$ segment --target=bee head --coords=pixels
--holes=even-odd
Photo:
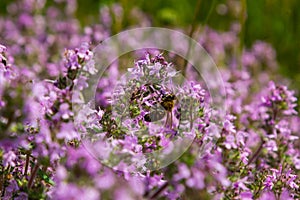
[[[167,94],[163,97],[163,101],[171,101],[176,100],[176,96],[173,94]]]

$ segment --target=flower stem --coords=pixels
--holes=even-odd
[[[194,19],[193,17],[192,25],[191,29],[189,33],[189,38],[192,38],[194,33],[196,29],[197,16],[199,15],[201,3],[201,0],[198,0],[196,6],[194,14]],[[187,51],[185,58],[187,58],[184,61],[182,73],[184,77],[185,73],[188,63],[190,53],[191,49],[191,41],[192,43],[191,39],[189,39],[189,43]]]
[[[5,185],[4,187],[5,180],[4,175],[3,173],[0,177],[0,188],[1,196],[0,197],[3,197],[5,192]]]
[[[30,179],[28,183],[28,189],[30,189],[32,187],[34,179],[36,175],[39,168],[39,164],[37,163],[34,168],[31,175]]]
[[[265,142],[263,141],[265,140],[262,140],[260,145],[256,151],[250,159],[247,165],[245,166],[249,166],[257,157],[261,151]]]
[[[30,160],[30,156],[28,152],[26,155],[26,160],[24,172],[24,176],[26,176],[27,173]]]
[[[164,183],[150,198],[152,200],[154,200],[158,198],[161,193],[162,192],[166,189],[169,184],[168,182]]]

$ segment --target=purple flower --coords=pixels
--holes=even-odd
[[[9,184],[6,188],[4,195],[5,195],[4,198],[6,200],[7,198],[7,200],[12,198],[13,197],[13,193],[18,191],[19,190],[18,183],[17,184],[16,180],[13,180],[9,181]]]
[[[121,188],[117,189],[114,193],[114,199],[130,200],[135,200],[135,198],[131,195],[130,191],[129,191],[125,188]]]
[[[95,180],[95,182],[96,186],[100,189],[107,189],[107,190],[113,187],[116,182],[115,175],[111,170],[105,170],[103,174],[101,175],[97,175],[94,180]]]
[[[252,200],[253,199],[253,195],[252,192],[248,191],[244,191],[246,192],[242,192],[240,195],[240,198],[243,200]]]
[[[56,199],[87,199],[96,200],[100,199],[100,192],[95,189],[91,187],[85,186],[87,187],[81,187],[74,185],[76,184],[60,183],[56,188],[52,197]]]
[[[191,172],[190,169],[184,164],[182,163],[178,165],[178,173],[174,174],[173,179],[174,181],[178,181],[182,179],[186,179],[190,177],[191,176]]]
[[[236,148],[237,148],[236,141],[234,135],[227,135],[226,138],[226,142],[225,140],[224,144],[227,149]]]
[[[10,165],[10,166],[15,167],[16,165],[15,161],[16,161],[17,156],[16,155],[13,151],[9,151],[5,153],[4,152],[3,159],[3,163],[4,167],[6,167]]]
[[[245,191],[249,190],[244,183],[245,183],[248,177],[246,177],[244,178],[239,180],[234,183],[233,185],[236,190],[240,189],[244,191]]]
[[[7,49],[6,46],[5,46],[1,44],[0,45],[0,54],[4,53]]]
[[[223,124],[224,130],[230,133],[235,133],[236,131],[234,126],[229,120],[225,120],[225,122]]]
[[[265,145],[264,145],[267,150],[271,152],[277,151],[278,149],[276,142],[277,141],[272,140],[268,140],[270,141],[267,141]]]
[[[79,136],[75,129],[73,124],[70,122],[68,123],[62,123],[60,129],[61,130],[57,133],[56,137],[59,139],[63,139],[67,140],[78,139],[79,137]]]
[[[262,99],[262,103],[264,106],[279,110],[280,110],[286,115],[293,115],[298,113],[295,111],[296,103],[295,103],[297,99],[294,95],[294,92],[287,89],[287,87],[283,86],[277,86],[273,83],[275,82],[270,82],[269,85],[269,96],[263,96]]]
[[[143,181],[141,177],[137,176],[131,176],[129,180],[130,189],[131,187],[133,191],[133,192],[139,196],[142,196],[144,194],[145,188],[145,184],[144,186]]]
[[[259,199],[260,200],[276,200],[276,198],[273,192],[263,192],[263,193]]]
[[[190,171],[192,172],[192,176],[188,178],[188,176],[186,182],[187,186],[191,187],[192,188],[199,189],[203,189],[205,186],[204,178],[206,177],[204,175],[201,171],[194,168]]]
[[[13,198],[16,200],[21,200],[28,199],[28,194],[27,194],[24,192],[20,192],[17,197]]]
[[[264,183],[265,188],[271,190],[272,190],[272,189],[274,185],[275,180],[276,182],[276,175],[274,174],[272,175],[268,175],[265,180]]]

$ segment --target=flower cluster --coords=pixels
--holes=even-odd
[[[203,33],[198,39],[220,67],[227,96],[225,100],[227,115],[216,124],[214,116],[220,114],[210,103],[208,91],[202,82],[198,81],[196,72],[189,65],[186,70],[187,79],[177,83],[180,72],[175,69],[176,63],[175,56],[172,64],[167,61],[168,54],[148,54],[142,59],[131,59],[126,63],[134,63],[126,66],[127,72],[124,76],[119,76],[124,68],[121,62],[115,62],[110,66],[108,75],[99,81],[95,101],[95,108],[85,104],[79,111],[75,105],[84,103],[83,90],[89,87],[88,78],[97,73],[91,48],[96,43],[117,30],[112,23],[126,17],[121,6],[102,7],[100,14],[102,24],[81,28],[78,21],[74,18],[77,2],[72,0],[58,1],[50,6],[45,6],[45,1],[23,0],[10,4],[7,9],[12,16],[0,18],[0,36],[5,39],[0,47],[0,199],[9,199],[183,199],[299,199],[300,170],[299,129],[300,119],[297,112],[297,102],[296,93],[281,83],[286,82],[283,78],[274,75],[277,69],[276,54],[270,45],[261,41],[256,42],[250,49],[243,49],[237,57],[235,53],[238,45],[239,28],[235,23],[229,32],[219,32],[209,28],[204,28]],[[133,10],[139,25],[148,25],[149,21],[140,10]],[[69,16],[64,19],[62,12]],[[117,15],[113,18],[110,13]]]

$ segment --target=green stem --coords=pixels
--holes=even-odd
[[[239,50],[238,53],[239,59],[238,59],[240,70],[242,67],[242,55],[244,46],[245,32],[245,24],[247,17],[247,0],[241,0],[241,5],[240,20],[240,29],[241,27],[240,34]]]
[[[211,4],[210,9],[204,21],[203,25],[206,25],[215,7],[216,0],[213,0]]]
[[[198,0],[196,6],[194,14],[194,19],[193,17],[192,25],[191,29],[189,33],[189,38],[192,38],[194,33],[196,29],[196,25],[197,17],[199,14],[201,4],[201,0]],[[184,63],[182,71],[183,77],[185,74],[185,73],[187,66],[188,62],[191,49],[191,43],[192,43],[191,39],[189,39],[189,43],[187,53],[185,57]]]

